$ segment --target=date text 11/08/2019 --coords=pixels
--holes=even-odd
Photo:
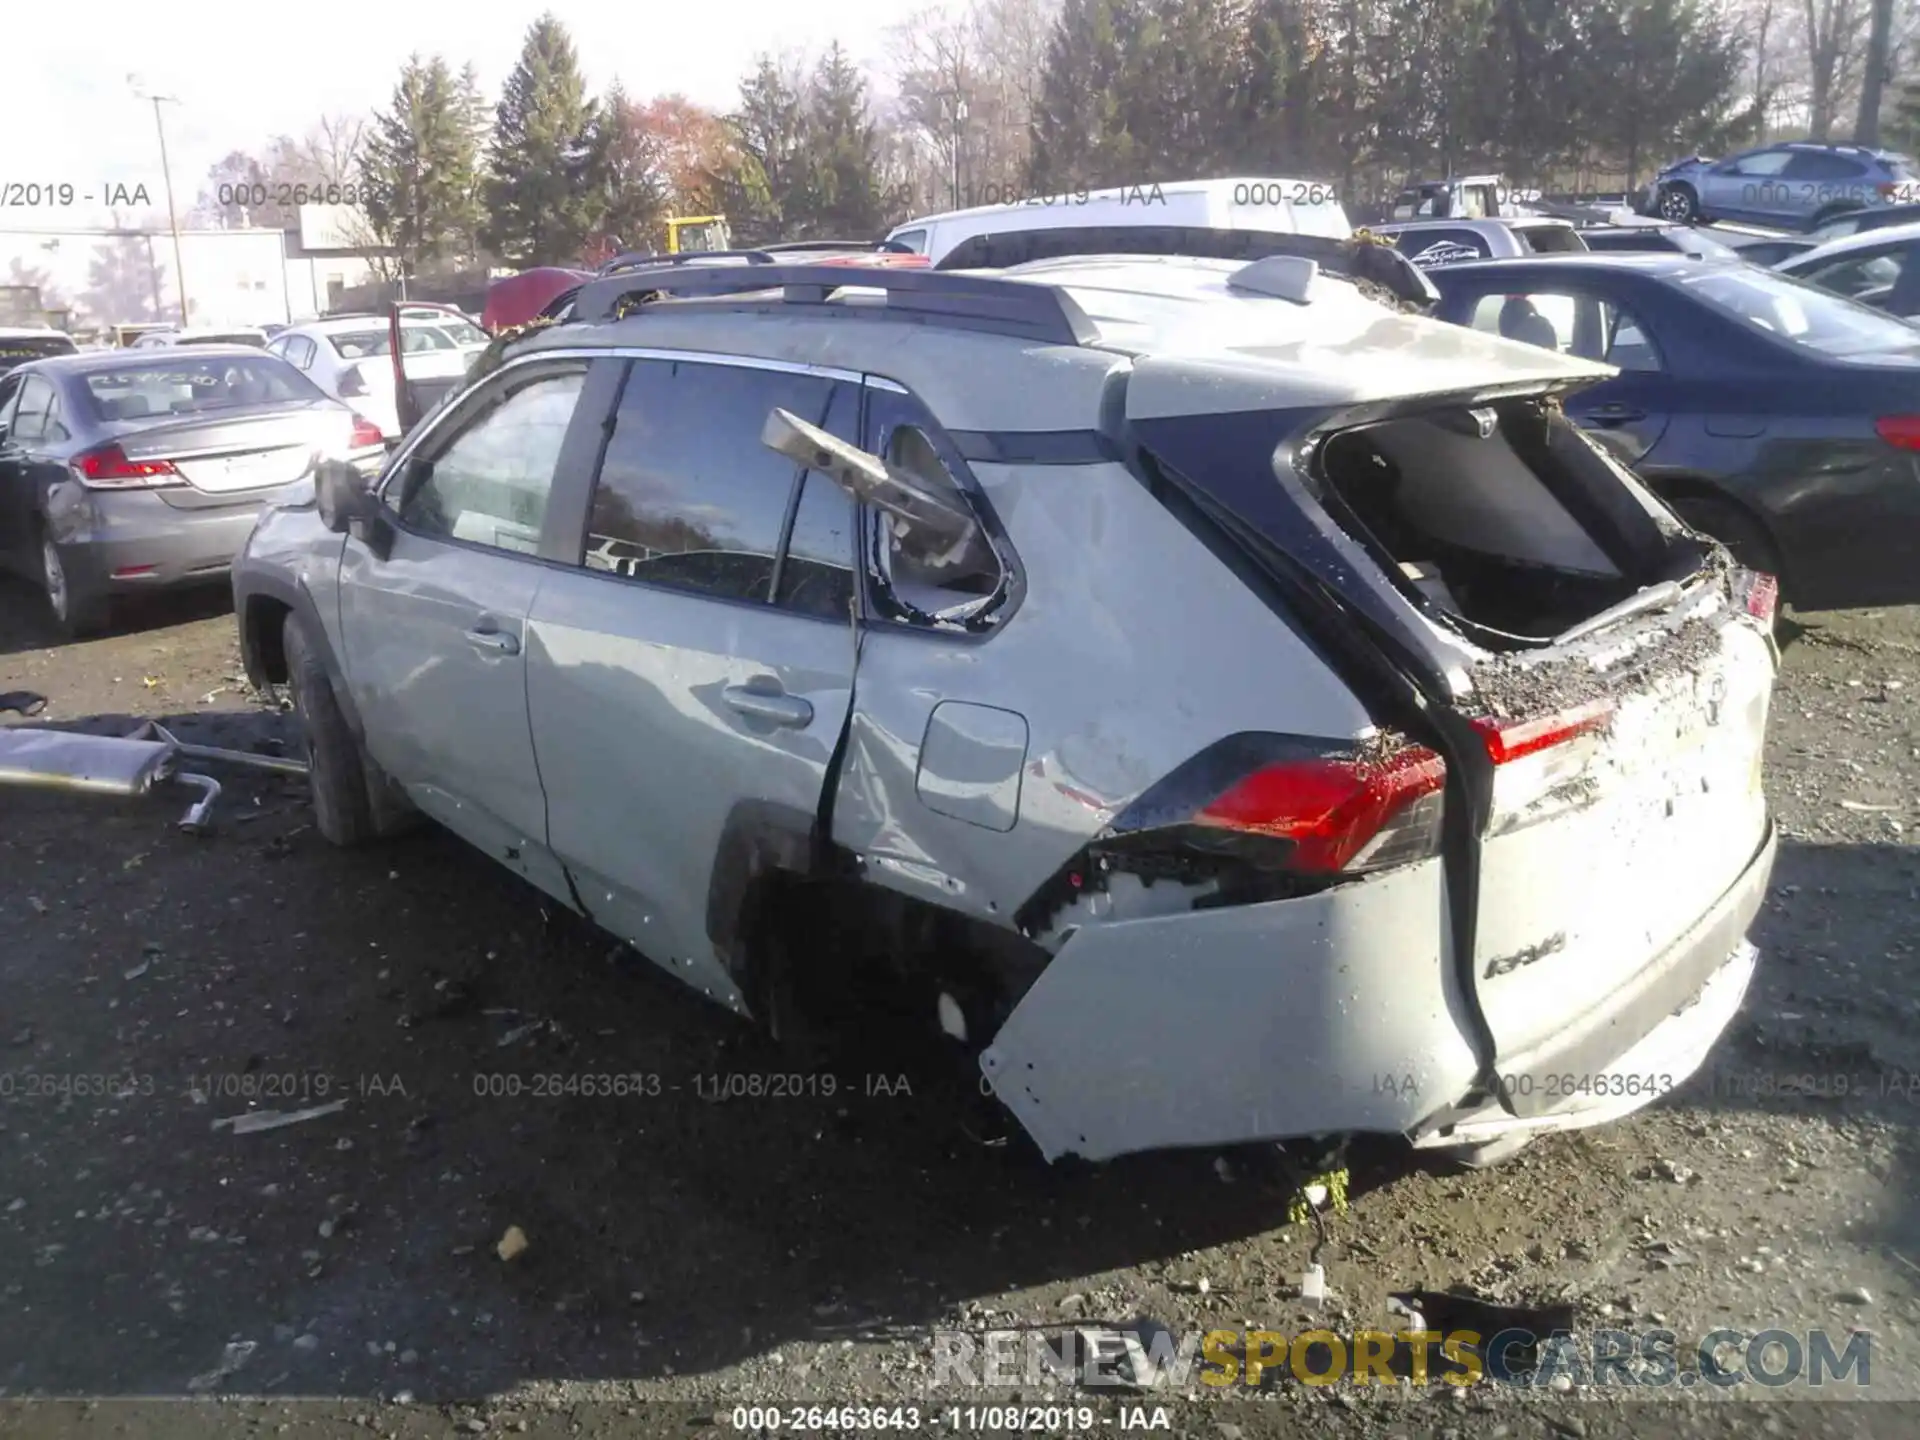
[[[990,183],[961,187],[957,197],[962,208],[1013,207],[1079,207],[1097,203],[1127,206],[1167,206],[1170,200],[1160,184],[1100,188],[1072,187],[1057,191],[1026,191],[1017,186]],[[1234,182],[1229,197],[1233,206],[1325,205],[1339,203],[1337,188],[1327,183],[1277,180]],[[890,209],[914,209],[917,203],[917,194],[905,187],[887,192],[882,198]]]
[[[732,1430],[767,1435],[783,1433],[916,1431],[938,1427],[950,1433],[1087,1433],[1099,1430],[1171,1430],[1165,1406],[1122,1405],[1114,1415],[1105,1415],[1091,1406],[990,1404],[986,1405],[953,1405],[925,1412],[918,1406],[842,1405],[736,1406],[728,1418]]]
[[[97,182],[90,184],[68,180],[48,179],[0,179],[0,210],[31,208],[70,208],[81,205],[115,208],[148,206],[153,203],[145,184],[128,185],[120,182]]]

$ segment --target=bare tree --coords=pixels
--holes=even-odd
[[[1813,140],[1826,141],[1830,136],[1836,119],[1858,83],[1863,69],[1869,0],[1803,0],[1807,54],[1808,133]]]

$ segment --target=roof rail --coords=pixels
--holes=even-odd
[[[1278,254],[1314,260],[1324,272],[1383,286],[1399,300],[1429,310],[1439,302],[1439,292],[1421,270],[1382,235],[1370,236],[1363,229],[1350,239],[1281,232],[1222,230],[1211,227],[1174,225],[1065,228],[973,236],[961,242],[935,265],[932,274],[979,268],[994,261],[995,242],[1007,241],[1019,254],[1016,263],[1073,256],[1110,255],[1174,255],[1256,261]]]
[[[595,273],[602,277],[635,269],[667,267],[690,264],[697,260],[720,258],[725,259],[743,259],[749,264],[776,264],[776,257],[763,250],[726,250],[722,251],[693,251],[666,253],[631,252],[617,255],[600,266]]]
[[[844,289],[884,291],[886,305],[835,304],[831,310],[836,316],[884,318],[919,317],[956,328],[978,330],[1064,345],[1082,345],[1097,338],[1098,331],[1077,304],[1061,290],[1048,285],[914,268],[863,268],[853,275],[844,267],[799,264],[785,265],[769,260],[738,267],[673,267],[619,272],[584,283],[573,297],[570,318],[588,323],[607,323],[633,313],[630,303],[658,294],[671,300],[735,298],[742,309],[761,309],[769,305],[825,306],[834,292]]]

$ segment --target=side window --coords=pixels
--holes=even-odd
[[[635,360],[627,378],[594,491],[583,560],[585,567],[714,597],[765,602],[772,598],[776,565],[798,476],[796,465],[760,443],[770,410],[781,407],[813,423],[823,423],[835,385],[821,376],[683,361]]]
[[[857,512],[851,497],[826,475],[810,471],[802,477],[800,494],[776,581],[774,600],[783,607],[823,618],[847,620],[853,600],[856,521]],[[833,434],[851,437],[857,434],[859,389],[850,384],[835,386],[828,416],[821,426]]]
[[[305,370],[310,367],[315,356],[315,347],[311,339],[303,336],[293,336],[285,339],[283,351],[285,358],[299,369]]]
[[[1911,252],[1900,250],[1891,252],[1881,251],[1866,255],[1846,257],[1824,266],[1799,272],[1801,278],[1850,298],[1870,298],[1871,292],[1888,290],[1898,282]]]
[[[916,253],[926,254],[928,232],[922,228],[898,234],[892,238],[895,242],[906,246]]]
[[[21,388],[25,377],[14,375],[9,376],[0,376],[0,426],[10,426],[12,418],[10,412]]]
[[[24,379],[18,408],[10,434],[11,438],[23,442],[35,442],[47,438],[49,414],[55,399],[53,387],[48,381],[37,375],[30,375]]]
[[[469,422],[414,476],[400,507],[400,521],[414,532],[531,554],[538,551],[546,510],[563,444],[585,380],[585,368],[541,375],[497,392],[491,403]]]
[[[885,618],[904,623],[933,626],[969,623],[991,609],[1005,593],[1010,579],[1010,554],[983,525],[977,542],[934,563],[917,559],[904,549],[883,515],[870,516],[874,608]],[[906,472],[924,488],[955,501],[984,522],[981,507],[957,478],[960,460],[939,437],[939,431],[919,401],[885,392],[872,392],[871,425],[878,450],[890,466]]]
[[[1744,177],[1759,178],[1779,176],[1794,157],[1794,152],[1781,150],[1753,153],[1738,160],[1728,173]]]
[[[1631,312],[1603,302],[1597,306],[1601,323],[1606,327],[1607,339],[1603,350],[1604,362],[1617,366],[1624,372],[1657,372],[1662,368],[1658,353],[1644,328]]]
[[[1814,151],[1795,152],[1782,172],[1784,179],[1827,181],[1859,178],[1864,172],[1864,166],[1858,161],[1842,156]]]
[[[1474,329],[1556,351],[1571,351],[1574,345],[1579,307],[1571,294],[1537,292],[1525,295],[1496,294],[1483,297],[1478,303],[1471,322]]]

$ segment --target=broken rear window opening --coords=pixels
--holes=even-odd
[[[1670,521],[1629,472],[1603,455],[1555,407],[1536,395],[1478,406],[1454,404],[1333,431],[1313,446],[1303,464],[1331,515],[1423,611],[1487,650],[1539,647],[1656,584],[1696,574],[1710,550]]]

